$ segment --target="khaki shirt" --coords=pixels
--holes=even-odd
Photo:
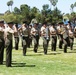
[[[4,38],[4,28],[0,27],[0,38]]]
[[[70,29],[69,32],[69,37],[73,38],[73,33]]]
[[[19,37],[19,33],[18,28],[17,29],[15,25],[13,26],[14,32],[14,37]]]
[[[13,32],[14,34],[14,30],[8,26],[9,27],[5,28],[4,35],[4,37],[8,39],[12,39],[13,34],[12,36]]]
[[[31,34],[35,36],[35,35],[39,35],[39,31],[38,28],[34,28],[34,26],[31,30]]]
[[[56,36],[56,34],[52,34],[52,33],[56,33],[56,29],[51,26],[50,29],[51,38],[52,36]]]
[[[26,27],[22,27],[22,36],[28,37],[29,35],[29,29]]]
[[[41,35],[45,37],[49,37],[50,35],[50,31],[48,27],[46,27],[46,28],[42,26],[41,29]]]
[[[64,39],[66,39],[68,36],[68,30],[66,30],[63,26],[62,30],[61,34],[62,34]]]

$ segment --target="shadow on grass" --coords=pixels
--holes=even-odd
[[[6,61],[3,61],[3,65],[6,65]],[[17,61],[13,61],[11,62],[15,62]]]
[[[45,51],[40,51],[37,53],[43,53]]]
[[[33,48],[32,50],[28,50],[28,52],[33,51]]]
[[[49,53],[46,55],[57,55],[62,53]]]
[[[26,65],[26,63],[12,63],[12,67],[35,67],[35,65]]]
[[[42,56],[42,54],[33,54],[31,55],[25,55],[28,56]]]
[[[69,53],[76,53],[76,52],[66,52]]]
[[[76,50],[75,48],[74,50]]]
[[[58,49],[58,51],[65,51],[62,49]]]

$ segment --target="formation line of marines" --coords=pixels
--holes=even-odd
[[[23,56],[26,56],[27,48],[28,47],[30,48],[31,43],[32,45],[32,38],[34,42],[34,46],[33,50],[36,54],[37,53],[39,44],[39,40],[41,36],[43,40],[43,48],[44,54],[47,54],[48,47],[50,39],[52,40],[51,43],[51,49],[52,51],[56,51],[57,43],[57,36],[59,40],[59,47],[61,50],[64,43],[64,50],[63,48],[64,53],[67,53],[67,47],[69,46],[71,50],[73,49],[73,45],[74,39],[76,36],[76,27],[72,27],[71,23],[70,22],[69,20],[67,25],[63,25],[65,24],[62,22],[61,22],[57,24],[53,23],[48,25],[47,24],[46,22],[41,25],[43,26],[38,25],[40,24],[35,23],[32,25],[27,25],[25,20],[21,26],[19,28],[18,23],[9,22],[6,24],[4,24],[4,20],[1,20],[0,23],[0,64],[3,64],[4,48],[6,48],[6,65],[7,67],[11,67],[12,55],[12,48],[13,50],[12,45],[13,37],[14,35],[15,43],[15,49],[18,50],[19,48],[19,38],[21,35],[22,40]]]

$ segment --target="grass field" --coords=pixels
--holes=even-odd
[[[74,48],[71,52],[68,47],[68,53],[63,53],[63,49],[59,49],[57,46],[57,51],[55,52],[51,51],[51,48],[49,44],[48,53],[47,55],[44,55],[43,51],[42,42],[40,39],[40,45],[38,49],[38,53],[34,53],[33,50],[33,46],[30,47],[32,48],[28,48],[27,51],[27,56],[23,56],[22,53],[22,48],[23,47],[19,46],[19,50],[18,51],[13,49],[12,54],[12,67],[8,67],[8,69],[5,65],[5,58],[4,59],[4,65],[0,65],[0,75],[76,75],[76,49],[75,45],[76,45],[74,42]],[[5,55],[6,55],[6,51],[5,50]],[[4,56],[4,58],[5,57],[7,56]]]

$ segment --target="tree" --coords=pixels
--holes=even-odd
[[[21,14],[24,16],[28,16],[28,15],[30,11],[30,7],[28,5],[24,4],[23,3],[20,7]]]
[[[74,5],[75,4],[71,4],[71,6],[70,6],[73,13]]]
[[[16,14],[20,14],[20,9],[16,7],[14,9],[14,13]]]
[[[10,13],[11,14],[5,14],[4,17],[5,22],[8,22],[13,21],[14,22],[16,18],[14,14]]]
[[[12,11],[13,0],[11,0],[7,2],[8,9],[10,12],[10,5],[11,7],[11,13]]]
[[[43,8],[42,13],[45,18],[47,15],[47,13],[49,6],[50,5],[47,4],[43,5]]]
[[[49,0],[51,4],[51,6],[52,4],[54,8],[57,4],[58,0]]]
[[[48,21],[49,22],[51,18],[50,14],[51,16],[51,9],[50,9],[48,4],[44,4],[46,5],[43,5],[43,10],[42,8],[41,13],[42,17],[41,15],[42,20],[41,18],[42,22]]]
[[[12,13],[8,10],[4,13],[6,14],[10,14]]]
[[[10,0],[11,11],[12,13],[12,10],[13,0]]]
[[[8,6],[10,6],[10,2],[8,0],[7,4],[9,12],[10,11],[10,7]]]
[[[40,12],[38,8],[35,7],[31,8],[30,12],[31,10],[30,15],[32,19],[37,17],[37,14]]]
[[[50,9],[48,4],[46,4],[42,6],[43,8],[40,12],[39,9],[35,7],[31,8],[29,8],[31,7],[26,4],[22,4],[21,6],[20,4],[20,9],[16,7],[15,7],[13,12],[11,13],[10,11],[6,11],[5,15],[4,16],[5,21],[13,20],[13,21],[21,23],[22,21],[26,21],[28,25],[30,23],[33,18],[34,20],[36,19],[39,24],[40,23],[46,22],[50,23],[54,22],[58,22],[58,20],[62,20],[62,15],[60,9],[59,11],[57,7],[53,10]],[[8,6],[12,5],[11,6],[14,4],[12,2],[7,4],[9,5]],[[53,1],[57,1],[54,3],[57,3],[58,0],[50,0]],[[54,4],[52,5],[56,6],[56,4]],[[36,22],[36,21],[35,21],[35,22]]]
[[[53,10],[51,12],[51,10],[47,4],[42,6],[44,7],[43,8],[41,12],[42,14],[42,20],[41,18],[42,22],[48,21],[46,22],[50,23],[55,22],[56,24],[59,20],[60,22],[63,18],[60,10],[59,11],[57,7]]]
[[[74,7],[76,7],[76,1],[74,4]]]
[[[61,20],[63,19],[60,9],[59,11],[57,7],[52,11],[52,21],[56,23]]]
[[[12,21],[16,23],[16,22],[21,23],[22,19],[22,15],[18,14],[20,15],[17,14],[17,15],[13,13],[7,14],[6,12],[3,17],[3,20],[4,18],[5,22],[9,22]]]
[[[26,4],[22,4],[20,7],[21,14],[23,18],[23,20],[26,20],[28,24],[30,21],[30,14],[29,16],[30,12],[30,6],[29,6]]]
[[[58,1],[59,0],[53,0],[52,5],[55,7]]]

